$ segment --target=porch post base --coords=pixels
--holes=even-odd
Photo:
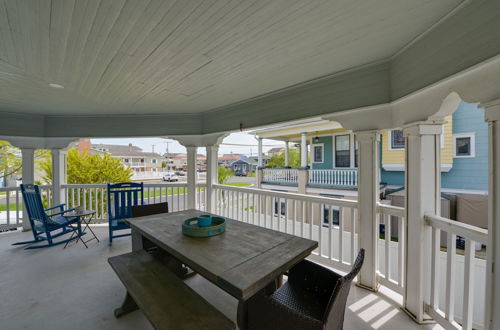
[[[424,319],[422,320],[418,320],[415,316],[414,314],[413,314],[408,310],[404,307],[400,307],[401,310],[412,319],[415,323],[423,325],[428,324],[436,324],[437,322],[428,315],[426,314],[424,314]]]
[[[358,282],[358,283],[354,284],[358,287],[372,292],[378,292],[380,287],[380,284],[378,283],[376,283],[375,287],[372,287],[364,285]]]

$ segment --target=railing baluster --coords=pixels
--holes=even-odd
[[[447,235],[447,263],[446,286],[446,298],[445,313],[446,319],[450,322],[454,322],[454,312],[455,290],[455,266],[456,244],[456,235],[452,233],[448,232]]]
[[[462,315],[462,328],[466,330],[472,329],[473,321],[473,315],[474,281],[474,268],[475,246],[475,242],[467,238],[465,240],[465,245],[464,286],[463,310]]]
[[[384,220],[385,232],[385,259],[384,266],[385,264],[385,269],[384,273],[387,280],[391,279],[390,278],[390,250],[391,230],[390,218],[389,216],[384,214],[383,216]]]
[[[10,228],[11,223],[10,222],[10,191],[6,191],[6,214],[7,224],[7,228]]]
[[[332,240],[333,222],[333,214],[332,205],[327,205],[328,213],[327,222],[328,220],[328,253],[327,255],[329,260],[332,260],[333,258],[333,244]]]
[[[339,236],[338,245],[339,243],[338,249],[339,247],[339,263],[343,263],[343,216],[344,210],[343,212],[343,207],[340,207],[339,210],[339,228],[338,230]]]
[[[404,236],[406,231],[405,228],[405,224],[404,217],[398,217],[398,272],[398,285],[403,288],[404,278],[404,271],[405,267],[404,260],[404,249],[405,245]]]
[[[351,260],[350,258],[351,267],[354,263],[354,261],[356,257],[355,244],[355,236],[356,226],[355,209],[353,208],[351,208],[351,233],[350,237],[351,241],[350,240],[351,246]]]
[[[439,228],[432,227],[432,236],[431,259],[431,299],[430,303],[432,308],[436,310],[439,308],[439,293],[440,284],[439,286],[440,272],[440,256],[439,258],[440,250],[440,242],[441,232]]]
[[[19,213],[20,209],[20,205],[19,200],[20,202],[19,194],[20,196],[20,190],[18,189],[15,190],[16,200],[16,226],[19,227],[20,223],[20,215]]]

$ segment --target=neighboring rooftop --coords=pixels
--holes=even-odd
[[[113,156],[118,157],[136,157],[159,158],[163,157],[159,154],[151,152],[143,152],[141,148],[130,144],[128,146],[124,145],[99,144],[98,144],[92,144],[91,149],[109,153]]]

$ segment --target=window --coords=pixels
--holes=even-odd
[[[335,167],[350,167],[350,135],[339,135],[335,136]]]
[[[152,159],[152,163],[155,164],[157,163],[157,160],[156,159]]]
[[[405,145],[404,137],[403,132],[402,130],[392,130],[390,133],[390,148],[391,150],[396,149],[404,149]]]
[[[466,158],[475,157],[475,133],[463,133],[461,134],[454,134],[453,139],[454,157],[459,158]]]
[[[323,227],[329,227],[329,223],[330,211],[332,212],[332,225],[335,226],[339,226],[340,222],[340,207],[338,206],[332,206],[324,205],[323,210]]]
[[[323,163],[323,155],[324,157],[323,148],[323,144],[312,145],[313,151],[313,162],[316,163]]]

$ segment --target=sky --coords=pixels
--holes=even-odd
[[[128,145],[130,143],[143,149],[143,151],[149,152],[153,151],[158,153],[163,154],[167,151],[167,142],[168,144],[168,151],[171,153],[185,153],[186,149],[176,141],[171,139],[155,138],[115,138],[111,139],[91,139],[92,143],[96,144],[100,143],[105,144]],[[233,133],[224,139],[222,144],[219,147],[219,155],[234,153],[239,153],[247,155],[257,155],[257,141],[254,137],[254,135],[243,132],[236,133]],[[265,152],[274,147],[284,147],[284,142],[264,139],[263,142],[263,151]],[[206,155],[205,148],[199,148],[198,153]]]

